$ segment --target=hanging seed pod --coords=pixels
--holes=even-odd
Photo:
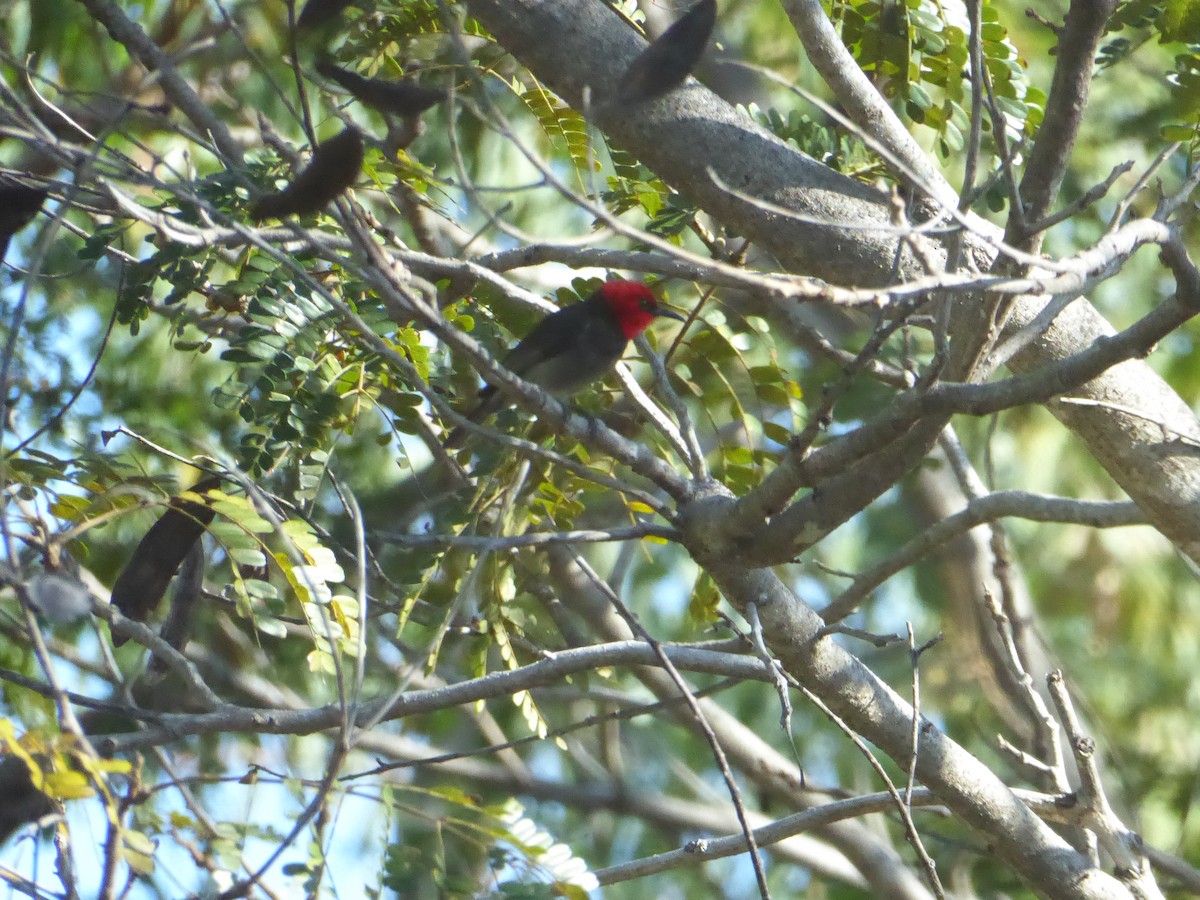
[[[364,148],[361,135],[357,129],[348,127],[335,137],[317,146],[309,163],[282,191],[262,197],[251,207],[251,216],[256,222],[272,217],[281,219],[291,215],[301,215],[320,211],[353,184],[361,170],[364,157]]]

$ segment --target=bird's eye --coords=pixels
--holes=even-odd
[[[655,310],[657,305],[655,301],[652,299],[647,298],[642,301],[641,305],[643,310],[649,312]]]

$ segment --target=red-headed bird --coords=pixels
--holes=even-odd
[[[624,355],[630,341],[643,333],[656,317],[666,317],[685,322],[682,316],[661,306],[646,284],[625,280],[608,281],[581,302],[555,311],[542,320],[502,360],[503,367],[560,399],[567,397],[605,376]],[[480,401],[466,416],[477,422],[507,405],[511,401],[489,384],[480,391]],[[453,447],[463,435],[459,429],[453,429],[446,442]]]

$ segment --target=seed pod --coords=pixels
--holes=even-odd
[[[313,28],[333,20],[352,4],[353,0],[308,0],[297,20],[297,26],[304,29]]]
[[[623,75],[612,102],[621,105],[633,105],[659,97],[683,83],[699,61],[708,43],[715,23],[717,10],[716,0],[700,0],[634,60]]]
[[[3,260],[10,239],[33,220],[41,209],[47,196],[47,191],[10,179],[0,179],[0,261]]]
[[[36,822],[41,823],[49,817],[62,811],[61,802],[54,800],[34,785],[29,766],[24,759],[15,755],[0,756],[0,797],[4,801],[0,806],[0,844],[6,841],[17,830],[28,824]],[[49,762],[39,756],[34,762],[42,765]]]
[[[318,212],[353,184],[362,169],[364,150],[361,134],[354,127],[348,127],[337,136],[317,146],[309,163],[282,191],[262,197],[251,207],[251,216],[256,222],[272,217],[281,219],[291,215]]]
[[[140,622],[145,622],[158,606],[178,568],[212,521],[216,511],[209,505],[174,497],[166,511],[142,538],[129,562],[119,576],[111,592],[111,602],[123,615]],[[191,490],[201,494],[220,486],[220,478],[211,475],[197,483]],[[125,637],[113,636],[113,644],[119,646],[125,642]]]
[[[350,70],[337,66],[327,59],[320,59],[316,64],[317,71],[323,76],[336,82],[361,103],[380,112],[407,117],[418,115],[442,100],[444,96],[443,92],[420,85],[410,80],[390,80],[364,77]]]

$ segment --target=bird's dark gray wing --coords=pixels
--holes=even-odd
[[[502,360],[502,364],[517,375],[524,376],[534,367],[556,353],[558,349],[574,342],[575,336],[587,323],[589,316],[585,311],[585,304],[580,303],[565,307],[542,319]]]

